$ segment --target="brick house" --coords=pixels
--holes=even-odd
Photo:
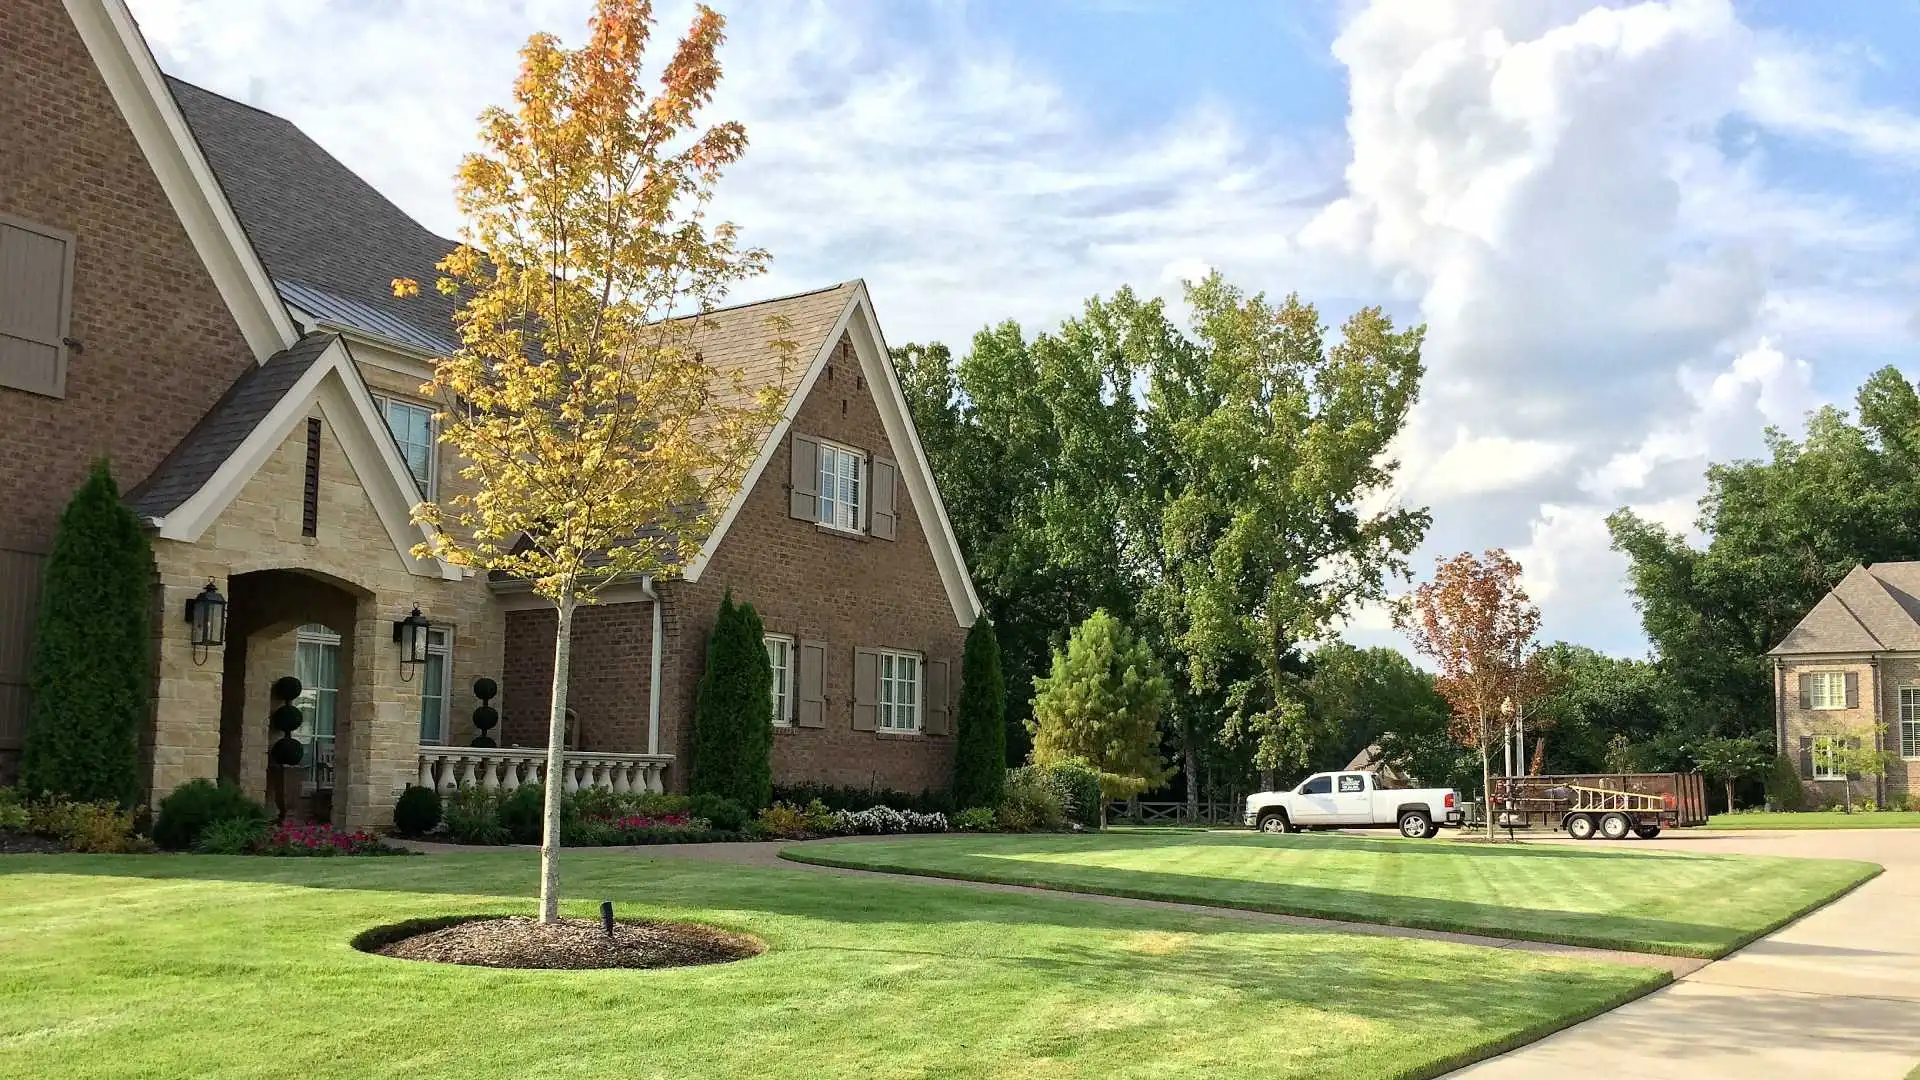
[[[0,468],[0,740],[0,783],[17,767],[39,578],[59,512],[95,457],[107,456],[130,504],[152,528],[155,564],[155,700],[142,756],[155,797],[191,777],[224,777],[353,827],[379,826],[405,783],[518,783],[535,778],[544,742],[554,617],[523,586],[413,557],[412,505],[464,483],[418,389],[449,342],[451,305],[431,289],[403,302],[390,296],[393,277],[427,279],[453,243],[425,230],[286,121],[162,75],[122,0],[19,0],[0,7],[0,174],[0,422],[9,450]],[[787,392],[788,405],[706,547],[671,580],[620,582],[576,619],[567,784],[683,788],[693,696],[717,604],[726,589],[760,609],[775,670],[776,778],[918,789],[944,786],[951,761],[950,710],[964,633],[981,610],[899,388],[865,285],[858,281],[707,315],[696,342],[712,363]],[[285,673],[301,678],[305,760],[298,770],[269,770],[269,685]],[[474,679],[501,683],[499,749],[470,749]],[[208,644],[185,613],[209,588],[226,599],[224,635]],[[798,343],[798,362],[784,366],[770,344],[777,337]],[[404,623],[415,611],[429,624],[417,639]]]
[[[1774,649],[1777,745],[1794,761],[1811,798],[1829,803],[1842,801],[1850,784],[1854,801],[1871,798],[1883,806],[1920,793],[1920,680],[1920,561],[1855,566]],[[1894,756],[1883,778],[1848,777],[1833,756],[1835,747],[1877,748]]]

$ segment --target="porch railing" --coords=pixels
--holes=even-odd
[[[470,784],[510,791],[525,784],[541,784],[546,767],[546,750],[538,748],[491,748],[422,746],[420,750],[417,783],[445,794]],[[564,792],[594,787],[619,793],[664,791],[663,772],[673,760],[673,755],[624,754],[583,751],[566,751],[561,781]]]

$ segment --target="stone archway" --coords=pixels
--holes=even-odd
[[[220,720],[219,775],[271,806],[278,801],[269,790],[268,748],[276,737],[269,724],[272,682],[285,674],[301,678],[305,689],[299,704],[309,718],[296,735],[308,749],[297,778],[288,777],[288,811],[300,817],[326,821],[338,818],[336,793],[346,791],[352,779],[352,755],[344,752],[353,742],[357,700],[355,653],[362,637],[356,632],[372,602],[372,594],[350,582],[310,571],[290,568],[252,571],[229,577],[228,633],[223,662]]]

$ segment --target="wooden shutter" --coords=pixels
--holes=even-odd
[[[1803,735],[1800,739],[1800,749],[1799,762],[1801,779],[1813,779],[1813,736]],[[1807,676],[1802,676],[1803,683]]]
[[[73,261],[73,235],[11,218],[0,218],[0,385],[56,398],[64,396],[67,369]]]
[[[951,731],[949,696],[950,676],[950,662],[945,660],[928,660],[924,662],[925,733],[931,735],[948,735]]]
[[[46,555],[0,548],[0,750],[18,750],[22,745],[25,720],[28,709],[28,671],[37,620]]]
[[[1845,690],[1845,707],[1849,709],[1859,708],[1859,674],[1855,672],[1846,672],[1844,676]]]
[[[1846,749],[1850,751],[1858,751],[1861,746],[1861,740],[1858,737],[1846,739]],[[1862,774],[1856,771],[1849,770],[1846,775],[1848,780],[1858,780],[1862,778]]]
[[[857,647],[854,652],[852,729],[856,731],[877,731],[877,710],[879,699],[879,665],[880,656],[877,650]]]
[[[875,456],[871,459],[870,476],[870,533],[874,538],[892,541],[896,538],[897,524],[896,496],[897,466],[893,461]]]
[[[792,518],[808,521],[818,521],[819,443],[817,439],[795,434],[790,438],[790,514]]]
[[[1812,708],[1812,676],[1808,673],[1800,673],[1798,677],[1798,685],[1799,707],[1803,710],[1808,710]]]
[[[826,643],[803,639],[798,646],[796,726],[803,728],[825,728],[824,668],[826,656]]]

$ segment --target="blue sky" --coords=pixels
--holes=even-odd
[[[1866,372],[1890,362],[1909,370],[1920,336],[1920,5],[1916,0],[1598,3],[1542,0],[1347,0],[1305,3],[1145,0],[725,0],[727,80],[713,113],[746,121],[752,149],[723,186],[720,208],[775,254],[775,271],[749,292],[768,295],[859,276],[869,281],[890,342],[940,339],[961,347],[978,327],[1010,317],[1043,329],[1122,284],[1177,299],[1180,279],[1216,268],[1251,289],[1305,294],[1333,324],[1364,303],[1427,325],[1429,379],[1397,453],[1404,464],[1392,499],[1432,507],[1436,524],[1418,565],[1458,550],[1505,546],[1520,558],[1551,635],[1630,655],[1645,647],[1602,522],[1620,505],[1687,528],[1707,462],[1757,453],[1765,424],[1796,430],[1809,408],[1847,400]],[[455,231],[449,178],[483,105],[504,100],[519,42],[539,27],[579,40],[584,0],[522,0],[461,23],[438,1],[130,0],[164,68],[289,118],[432,228]],[[1380,610],[1357,613],[1346,635],[1366,643],[1397,641]],[[686,5],[661,4],[662,36],[685,25]]]

